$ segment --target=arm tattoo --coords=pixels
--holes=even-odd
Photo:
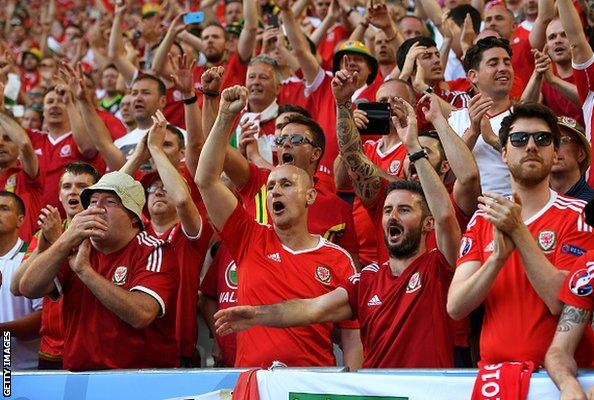
[[[352,103],[349,101],[343,103],[337,104],[337,121],[336,125],[338,142],[340,154],[350,170],[349,174],[353,182],[356,193],[361,199],[365,203],[372,201],[381,188],[382,181],[381,174],[377,167],[365,156],[361,142],[361,138],[354,122],[352,110]]]
[[[584,309],[571,306],[566,304],[563,309],[557,328],[557,332],[569,332],[573,326],[587,322],[589,320],[591,313],[590,311]]]

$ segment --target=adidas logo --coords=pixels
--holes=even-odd
[[[272,260],[279,263],[281,262],[280,256],[279,252],[268,255],[267,257]]]
[[[494,250],[494,241],[492,241],[486,246],[485,247],[483,251],[486,252],[493,252]]]
[[[370,306],[378,306],[382,304],[381,300],[379,299],[378,295],[374,295],[368,302],[367,305]]]

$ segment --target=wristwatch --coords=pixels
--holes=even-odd
[[[428,154],[425,148],[422,148],[422,149],[414,153],[410,154],[408,154],[408,158],[410,163],[413,163],[417,161],[422,158],[428,158]]]

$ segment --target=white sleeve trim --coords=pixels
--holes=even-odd
[[[320,67],[318,71],[317,75],[313,82],[310,85],[307,81],[304,89],[304,93],[305,97],[308,97],[319,88],[321,84],[322,84],[325,77],[326,73],[323,68]]]
[[[158,314],[157,318],[162,318],[165,314],[165,304],[162,298],[154,291],[150,289],[143,286],[135,286],[130,289],[130,291],[134,291],[135,290],[140,291],[149,295],[155,299],[158,303],[162,311]]]
[[[193,236],[189,235],[185,230],[182,223],[180,221],[180,226],[183,233],[186,237],[188,239],[191,241],[194,241],[200,239],[203,229],[203,221],[201,216],[199,214],[200,224],[200,229],[197,235]]]
[[[51,300],[56,301],[61,297],[63,293],[63,289],[61,283],[58,278],[59,277],[55,276],[53,282],[56,288],[57,289],[48,294],[48,296]]]
[[[572,67],[577,70],[585,70],[593,64],[594,64],[594,53],[591,58],[584,63],[580,64],[575,64],[572,59]]]

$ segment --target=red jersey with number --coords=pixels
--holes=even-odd
[[[432,249],[420,256],[398,276],[394,276],[388,262],[381,265],[373,264],[364,268],[360,274],[352,276],[344,287],[347,291],[350,305],[361,326],[361,335],[364,351],[363,368],[453,368],[453,354],[454,342],[446,309],[447,293],[453,274],[453,270],[444,257],[437,249]]]
[[[41,203],[44,191],[44,177],[43,170],[40,166],[36,177],[31,178],[20,166],[7,169],[0,174],[0,191],[6,191],[17,194],[23,200],[26,211],[23,224],[19,230],[19,237],[29,243],[37,227],[37,222],[40,210],[42,206]]]
[[[586,135],[592,146],[593,151],[594,149],[594,143],[592,140],[592,135],[594,120],[594,54],[588,61],[582,64],[574,64],[572,61],[572,66],[574,70],[574,74],[575,82],[582,105],[583,115],[585,126]],[[594,186],[594,174],[591,167],[587,173],[588,183],[590,186]]]
[[[65,333],[63,361],[65,369],[77,371],[88,370],[134,368],[169,368],[178,366],[177,345],[175,338],[175,315],[179,273],[174,255],[170,246],[144,232],[139,233],[123,248],[113,253],[106,255],[99,252],[91,246],[90,255],[90,262],[94,270],[100,274],[103,278],[125,290],[142,292],[153,298],[159,305],[159,316],[145,329],[135,329],[103,305],[71,269],[66,261],[57,276],[58,289],[63,295],[63,314]]]
[[[356,197],[353,204],[353,219],[355,223],[357,237],[359,244],[359,255],[362,265],[365,265],[378,262],[378,239],[383,242],[383,230],[381,233],[382,236],[378,238],[378,231],[376,224],[370,216],[368,211],[362,204],[358,197]],[[385,151],[381,151],[382,141],[381,137],[378,141],[369,140],[365,142],[363,147],[365,155],[377,166],[382,170],[392,175],[400,177],[404,177],[403,170],[404,160],[407,154],[406,148],[403,143],[399,143],[395,146]]]
[[[64,331],[62,313],[62,297],[56,300],[52,299],[48,296],[43,297],[43,307],[41,315],[41,324],[39,332],[40,337],[39,354],[39,358],[48,361],[61,361],[64,342]],[[37,248],[39,243],[39,237],[42,231],[38,231],[32,238],[23,261],[26,261]],[[66,220],[63,223],[63,229],[66,229],[67,225]]]
[[[489,364],[507,361],[530,361],[543,366],[544,357],[553,337],[558,321],[558,316],[552,315],[544,302],[538,295],[528,280],[519,251],[514,250],[499,272],[484,301],[484,316],[480,340],[481,364]],[[583,201],[559,195],[551,190],[550,200],[540,211],[524,222],[542,251],[552,265],[561,270],[569,270],[576,260],[576,254],[568,249],[574,248],[589,249],[594,247],[592,228],[584,222],[583,208],[587,204]],[[482,266],[494,250],[493,227],[485,218],[483,211],[477,211],[469,223],[467,232],[462,237],[458,265],[471,261],[478,261]]]
[[[207,251],[212,230],[207,223],[202,223],[202,229],[196,237],[189,237],[183,230],[179,222],[161,235],[156,234],[150,222],[147,226],[148,234],[164,240],[171,245],[175,252],[176,264],[179,269],[179,285],[177,297],[176,326],[176,338],[178,342],[179,355],[185,357],[192,357],[196,350],[196,342],[198,335],[197,312],[200,272]]]
[[[216,302],[218,310],[223,310],[237,305],[237,289],[238,285],[237,270],[236,264],[224,243],[221,242],[216,254],[205,275],[200,287],[203,294]],[[233,367],[235,364],[236,348],[236,335],[235,333],[222,336],[215,333],[215,338],[219,347],[222,363],[222,367]]]
[[[314,186],[317,192],[316,201],[308,208],[308,231],[313,234],[319,234],[324,238],[343,247],[352,254],[358,254],[358,246],[353,219],[351,206],[333,193],[327,190],[326,186],[321,184],[316,180]],[[250,163],[250,177],[244,186],[240,188],[239,193],[245,208],[252,217],[264,224],[272,223],[266,205],[267,191],[266,184],[271,171],[267,169],[259,168],[255,165]]]
[[[272,226],[259,224],[239,204],[222,227],[220,235],[237,264],[238,282],[238,305],[257,305],[270,304],[296,298],[312,298],[331,292],[346,281],[355,271],[351,258],[345,250],[320,237],[317,245],[313,248],[295,251],[282,244]],[[237,346],[236,367],[258,367],[269,366],[275,359],[289,366],[328,366],[335,365],[331,340],[332,324],[328,323],[282,329],[258,326],[237,334]]]
[[[70,163],[83,161],[92,165],[101,174],[105,172],[105,163],[101,156],[97,153],[92,159],[86,158],[79,152],[78,147],[71,132],[63,135],[56,139],[52,138],[49,133],[35,130],[28,130],[28,133],[38,158],[41,170],[44,170],[44,192],[41,201],[41,206],[51,205],[59,209],[62,214],[64,214],[63,208],[58,198],[59,192],[59,180],[64,171],[65,167]]]

